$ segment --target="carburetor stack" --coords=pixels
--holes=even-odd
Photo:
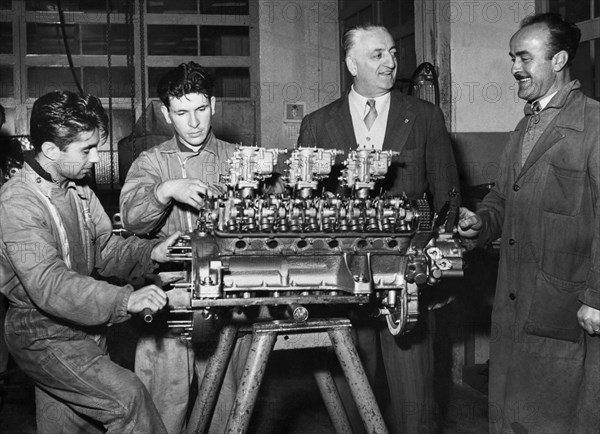
[[[229,176],[224,180],[228,187],[227,195],[206,199],[204,208],[200,211],[195,232],[184,235],[171,251],[171,259],[188,263],[187,281],[176,284],[189,290],[189,304],[174,313],[192,313],[195,321],[227,308],[255,306],[284,306],[294,320],[306,320],[311,305],[364,305],[374,316],[384,315],[391,333],[398,334],[410,329],[418,318],[419,290],[435,285],[442,276],[462,276],[462,250],[454,232],[454,222],[433,214],[426,199],[410,200],[404,196],[390,196],[374,192],[375,182],[385,176],[396,152],[363,149],[349,152],[340,182],[347,193],[318,192],[319,182],[330,174],[337,155],[343,155],[342,151],[317,148],[298,148],[291,151],[285,175],[279,181],[279,193],[261,193],[262,181],[273,172],[279,154],[286,150],[239,146],[229,164]],[[455,216],[458,207],[457,199],[450,193],[447,216]],[[186,321],[172,321],[171,327],[182,327]],[[189,323],[189,333],[197,328]]]

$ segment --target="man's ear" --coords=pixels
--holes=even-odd
[[[161,111],[165,119],[168,124],[172,124],[171,118],[169,113],[169,109],[163,104],[162,106],[161,104]]]
[[[58,157],[60,150],[58,146],[55,143],[47,141],[42,144],[41,149],[42,152],[46,158],[52,161],[55,161]]]
[[[357,75],[357,68],[355,60],[351,57],[346,57],[345,62],[348,70],[353,77]]]
[[[210,99],[211,111],[211,115],[214,115],[215,113],[215,108],[216,100],[214,96],[213,95]]]
[[[568,53],[564,50],[561,50],[554,55],[552,59],[553,68],[555,72],[558,72],[564,69],[568,63],[569,57]]]

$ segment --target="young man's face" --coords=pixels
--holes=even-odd
[[[510,42],[510,56],[513,63],[511,72],[518,82],[518,96],[527,101],[532,102],[554,92],[560,87],[557,81],[557,67],[554,57],[548,58],[547,48],[549,33],[548,28],[543,24],[534,24],[518,31],[512,38]]]
[[[169,108],[163,105],[162,110],[164,116],[167,122],[173,126],[177,135],[184,144],[194,147],[201,145],[205,140],[209,133],[211,126],[211,118],[214,113],[215,107],[215,97],[208,99],[205,94],[193,93],[184,95],[180,98],[170,98]]]
[[[53,166],[46,169],[55,177],[56,182],[62,183],[67,180],[80,180],[91,174],[94,164],[99,162],[98,146],[100,138],[98,129],[81,132],[73,142],[68,145],[62,150],[54,149],[54,158],[51,164]],[[53,144],[50,146],[57,146]]]
[[[360,94],[365,97],[375,97],[383,95],[390,91],[394,86],[397,70],[396,48],[393,39],[389,33],[383,29],[377,29],[375,30],[365,31],[360,34],[355,45],[348,54],[346,62],[349,72],[354,76],[354,89]]]

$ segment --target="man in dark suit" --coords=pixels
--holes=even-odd
[[[431,103],[408,96],[393,88],[397,71],[396,50],[392,36],[385,27],[371,25],[361,25],[346,31],[343,41],[346,65],[353,78],[353,85],[340,99],[306,116],[302,122],[298,142],[300,146],[340,149],[347,152],[359,148],[400,151],[381,186],[390,194],[405,194],[410,198],[422,198],[424,194],[431,200],[435,210],[439,211],[448,199],[448,192],[459,187],[457,170],[449,137],[441,110]],[[368,376],[373,385],[377,363],[377,331],[390,392],[392,416],[390,431],[396,433],[431,433],[439,431],[436,418],[437,412],[433,392],[433,316],[427,309],[427,301],[421,300],[424,307],[418,326],[406,336],[393,337],[382,322],[361,318],[354,322],[357,333],[357,346]],[[337,164],[330,177],[329,189],[335,189],[339,171]]]

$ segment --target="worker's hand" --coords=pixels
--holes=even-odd
[[[155,245],[151,252],[151,259],[156,262],[160,263],[164,263],[168,261],[168,255],[169,251],[168,248],[176,243],[181,234],[181,231],[177,231],[159,243]]]
[[[578,321],[581,326],[585,331],[591,335],[600,334],[600,310],[594,308],[587,305],[582,305],[578,311],[577,315]]]
[[[458,232],[461,237],[469,238],[473,238],[477,237],[481,229],[482,225],[482,221],[480,217],[475,213],[464,207],[460,207],[459,212]]]
[[[155,285],[148,285],[131,293],[128,301],[127,308],[128,312],[135,314],[141,312],[145,309],[149,309],[153,313],[157,312],[165,306],[167,302],[167,296],[164,291]]]
[[[204,206],[204,199],[208,197],[214,197],[223,193],[223,189],[218,186],[206,184],[198,179],[192,178],[184,178],[180,179],[168,180],[161,183],[158,187],[156,191],[157,198],[161,203],[166,204],[172,200],[189,205],[199,210]]]

